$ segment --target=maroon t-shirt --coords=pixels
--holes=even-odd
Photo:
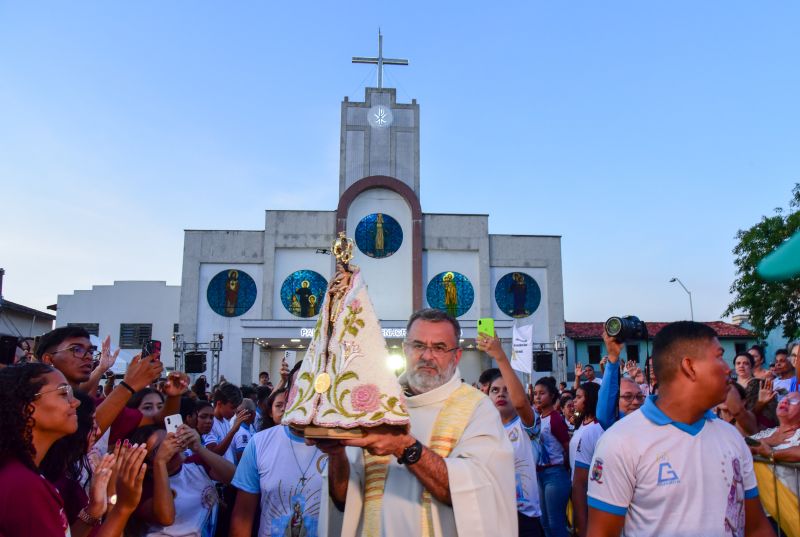
[[[128,438],[127,437],[138,428],[144,415],[137,409],[124,407],[113,421],[110,428],[108,445],[110,450],[117,440]],[[94,398],[95,407],[99,407],[104,400],[100,398]]]
[[[62,498],[58,490],[41,475],[33,471],[15,459],[9,459],[0,464],[0,537],[18,537],[25,536],[48,537],[65,537],[69,529]]]

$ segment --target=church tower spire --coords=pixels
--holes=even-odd
[[[354,183],[366,177],[377,176],[388,176],[399,180],[409,187],[419,196],[420,161],[419,140],[419,106],[414,98],[409,103],[396,103],[396,89],[383,87],[383,68],[387,65],[409,65],[408,59],[384,58],[383,53],[383,36],[379,29],[378,57],[353,57],[351,62],[377,65],[377,88],[369,87],[365,88],[365,98],[363,102],[351,102],[347,96],[342,103],[340,151],[340,196]]]

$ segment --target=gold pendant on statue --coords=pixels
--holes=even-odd
[[[314,382],[314,388],[316,392],[320,394],[327,391],[331,384],[331,379],[329,374],[325,372],[321,372],[316,378]]]

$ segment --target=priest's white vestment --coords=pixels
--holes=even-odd
[[[483,397],[476,407],[459,441],[445,460],[448,472],[452,507],[432,499],[433,534],[437,537],[457,536],[461,537],[514,536],[518,534],[513,450],[505,432],[498,412],[488,397]],[[391,457],[387,474],[382,507],[382,537],[407,537],[421,535],[423,485],[409,470]],[[364,459],[362,448],[347,447],[347,453],[350,464],[350,473],[344,513],[340,512],[329,498],[326,472],[320,516],[320,536],[361,537],[364,520]],[[449,382],[424,394],[407,397],[406,403],[411,419],[411,434],[427,446],[429,442],[436,418],[448,398],[462,383],[460,373],[457,369]]]

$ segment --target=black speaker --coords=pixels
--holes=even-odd
[[[534,371],[539,372],[549,372],[553,371],[553,357],[551,352],[545,351],[535,351],[534,354]]]
[[[0,364],[4,364],[9,365],[14,363],[18,341],[18,338],[14,336],[0,336]]]
[[[185,373],[204,373],[206,370],[206,352],[195,351],[185,353],[184,357]]]

